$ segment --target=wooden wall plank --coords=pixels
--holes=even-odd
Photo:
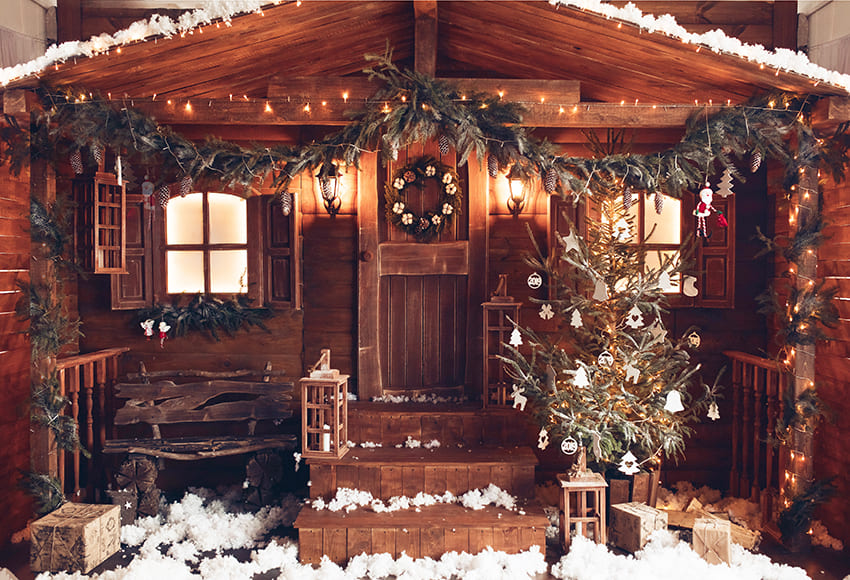
[[[445,528],[444,540],[445,552],[465,552],[469,553],[470,549],[470,530],[466,527]]]
[[[493,528],[480,527],[469,528],[469,541],[470,553],[476,554],[489,547],[494,547],[494,533]]]
[[[306,564],[317,564],[321,562],[323,552],[323,533],[322,529],[306,529],[302,528],[298,530],[299,540],[299,562]]]
[[[430,527],[420,528],[420,557],[429,557],[435,559],[439,559],[441,555],[445,552],[445,529],[434,526]]]
[[[414,559],[422,557],[420,532],[420,528],[403,528],[396,533],[396,545],[394,554],[396,558],[403,553]]]
[[[325,528],[322,537],[322,546],[323,554],[332,561],[338,564],[342,564],[347,561],[348,557],[347,548],[347,532],[346,528]]]
[[[402,469],[402,494],[408,497],[414,497],[419,491],[425,491],[425,466],[404,466]]]
[[[400,466],[386,465],[379,468],[381,478],[379,491],[381,499],[388,499],[394,496],[401,496],[403,488],[402,481],[402,469]],[[375,493],[375,488],[365,488],[370,490]]]
[[[424,492],[432,494],[441,494],[448,490],[447,476],[447,468],[442,466],[426,465],[424,468]]]
[[[369,554],[373,553],[373,534],[371,528],[349,528],[347,531],[347,544],[346,549],[348,558],[354,557],[363,553]],[[380,544],[378,547],[379,551],[383,551]]]
[[[376,554],[383,553],[387,553],[391,555],[395,558],[398,554],[397,541],[397,536],[402,535],[400,530],[393,528],[371,528],[372,553]]]

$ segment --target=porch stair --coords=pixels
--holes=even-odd
[[[529,428],[521,414],[509,409],[483,409],[473,405],[355,403],[349,408],[349,435],[355,444],[368,442],[369,447],[353,446],[343,458],[313,458],[306,460],[310,470],[310,498],[331,500],[340,487],[370,492],[376,499],[387,500],[394,496],[413,497],[420,492],[439,496],[448,491],[457,496],[471,490],[482,489],[493,483],[517,498],[517,508],[513,510],[491,505],[477,511],[457,504],[441,504],[391,512],[376,512],[363,507],[350,511],[317,510],[308,504],[302,509],[295,523],[299,533],[300,560],[304,563],[319,563],[323,555],[340,564],[361,553],[390,553],[396,558],[403,552],[412,557],[438,557],[448,551],[480,552],[488,547],[510,553],[524,551],[535,545],[545,551],[545,532],[548,522],[542,508],[533,500],[536,457],[527,445]],[[441,445],[430,449],[405,446],[409,439],[425,444],[437,440]]]

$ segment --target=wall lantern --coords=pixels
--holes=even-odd
[[[316,176],[318,183],[319,191],[325,208],[329,215],[334,216],[337,214],[341,206],[341,199],[339,193],[339,186],[341,175],[336,164],[329,162],[324,162]]]
[[[507,208],[514,217],[517,217],[522,210],[528,196],[528,190],[530,187],[530,181],[522,172],[516,164],[511,167],[511,169],[507,175],[509,187],[509,195],[507,201]]]

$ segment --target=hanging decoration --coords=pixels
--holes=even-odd
[[[687,337],[687,341],[689,346],[694,349],[699,349],[701,342],[701,338],[697,332],[693,330]]]
[[[656,191],[654,195],[654,207],[656,214],[661,215],[663,211],[664,203],[664,195],[660,191]]]
[[[598,365],[606,367],[611,367],[614,363],[614,357],[610,352],[606,350],[601,352],[598,356]]]
[[[712,401],[709,406],[707,414],[708,418],[714,421],[718,420],[720,418],[719,409],[718,405],[717,405],[716,401]]]
[[[629,450],[623,455],[619,464],[619,471],[627,475],[633,475],[641,470],[636,456]]]
[[[181,197],[184,197],[190,193],[191,193],[193,185],[193,181],[192,177],[188,175],[184,175],[181,180],[180,183],[179,193]]]
[[[699,291],[696,286],[697,278],[688,274],[683,277],[683,294],[688,297],[694,297],[698,295]]]
[[[574,328],[581,328],[583,325],[582,317],[578,309],[573,309],[571,316],[570,325]]]
[[[438,137],[438,144],[439,150],[441,155],[448,155],[450,148],[450,143],[448,138],[444,134],[440,133]]]
[[[154,333],[153,329],[155,322],[153,319],[146,319],[139,324],[143,330],[144,335],[146,339],[150,340]]]
[[[542,276],[536,272],[532,272],[527,279],[527,283],[530,288],[535,290],[541,288],[543,281]]]
[[[164,348],[164,344],[167,337],[167,333],[171,330],[171,326],[161,320],[158,326],[160,345],[161,348]]]
[[[570,232],[568,236],[559,236],[560,241],[563,246],[564,254],[574,251],[580,253],[581,249],[579,238],[576,234],[575,230],[571,228]]]
[[[521,411],[525,411],[525,406],[527,402],[527,397],[523,396],[524,389],[515,384],[512,387],[512,392],[510,396],[513,400],[513,409],[518,409]]]
[[[461,211],[462,201],[457,173],[452,168],[441,163],[432,157],[422,157],[400,168],[394,173],[394,177],[386,187],[385,197],[386,217],[387,221],[422,243],[434,240],[445,229],[450,228],[455,216]],[[405,194],[409,187],[423,189],[429,181],[438,182],[440,190],[436,206],[419,216],[407,203]]]
[[[291,213],[293,205],[293,197],[291,192],[287,190],[280,192],[279,199],[282,215],[289,216]]]
[[[514,327],[511,333],[510,339],[509,341],[510,345],[516,348],[522,345],[522,339],[520,331],[518,327]]]
[[[549,443],[549,436],[548,432],[545,427],[541,427],[541,428],[538,434],[538,447],[540,450],[544,450],[548,447]]]
[[[168,184],[162,184],[158,191],[158,200],[160,207],[164,208],[168,205],[170,198],[170,188]]]
[[[644,326],[643,315],[640,309],[636,304],[628,311],[625,323],[626,325],[633,329],[637,329]]]
[[[752,152],[750,159],[750,170],[752,173],[756,173],[760,167],[762,162],[762,153],[757,149]]]
[[[623,204],[626,210],[630,209],[633,204],[633,194],[631,186],[627,185],[623,191]]]
[[[697,218],[697,235],[706,239],[710,238],[711,234],[707,229],[706,222],[706,218],[713,213],[717,213],[717,222],[719,227],[727,227],[728,224],[722,212],[718,210],[712,205],[713,199],[713,191],[708,183],[699,191],[699,201],[696,208],[693,213]]]
[[[629,363],[624,369],[625,373],[625,382],[631,382],[636,384],[639,380],[640,376],[640,372],[638,368]]]
[[[584,388],[590,386],[590,382],[587,373],[586,369],[581,365],[575,372],[572,382],[573,385],[580,388]]]
[[[495,155],[491,154],[487,156],[487,164],[488,174],[491,178],[495,178],[499,172],[499,162]]]
[[[597,301],[602,302],[608,300],[609,296],[606,284],[603,278],[597,278],[595,282],[594,288],[593,299]]]
[[[547,303],[543,303],[538,313],[540,318],[544,320],[551,320],[554,316],[554,312],[552,306]]]
[[[558,182],[558,178],[557,173],[553,167],[550,167],[546,170],[543,182],[544,187],[544,191],[548,194],[554,193],[557,187]]]
[[[570,436],[562,440],[560,448],[562,452],[567,455],[572,455],[576,453],[579,449],[579,445],[576,439]]]
[[[681,393],[677,390],[672,390],[668,392],[664,409],[672,413],[682,412],[685,409],[683,405],[681,397]]]
[[[727,197],[734,194],[733,189],[733,177],[731,167],[726,167],[723,172],[720,180],[718,184],[717,194],[725,199]]]
[[[84,171],[84,167],[81,153],[79,149],[75,149],[71,154],[69,159],[73,172],[77,175],[81,175]]]

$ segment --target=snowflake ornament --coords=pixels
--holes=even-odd
[[[719,409],[717,403],[713,401],[710,405],[707,413],[707,417],[715,421],[720,418]]]
[[[547,303],[542,305],[538,313],[541,319],[545,320],[549,320],[554,317],[554,312],[550,304]]]
[[[579,328],[583,326],[582,318],[580,312],[575,308],[572,313],[571,318],[570,325],[574,328]]]
[[[634,329],[640,328],[644,326],[643,315],[641,311],[636,304],[628,311],[626,320],[625,324],[631,328]]]
[[[632,453],[631,451],[627,451],[622,457],[618,467],[621,472],[627,475],[632,475],[640,471],[640,468],[636,457]]]
[[[521,334],[518,328],[516,326],[512,332],[510,337],[509,344],[514,347],[521,346],[523,344]]]

